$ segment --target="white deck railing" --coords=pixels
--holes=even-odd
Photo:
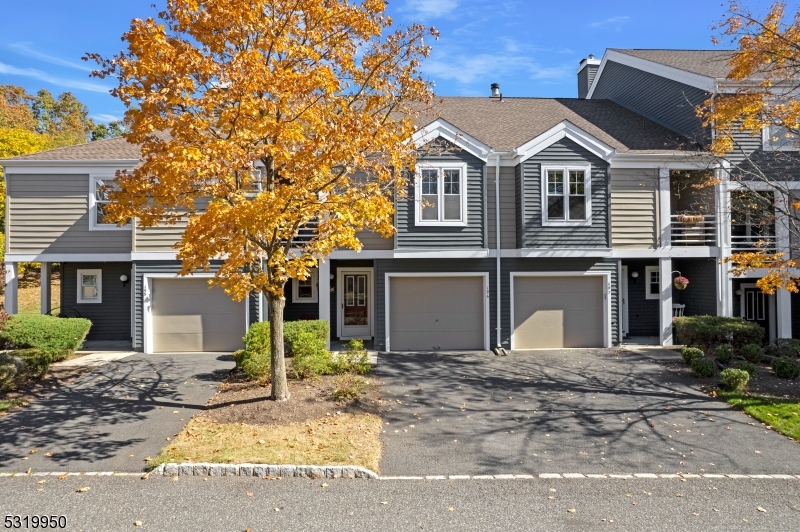
[[[751,236],[731,236],[731,248],[732,252],[763,251],[769,253],[775,253],[777,250],[777,240],[775,235],[759,236],[761,235],[755,235]]]
[[[716,246],[716,215],[671,215],[671,242],[673,246]]]

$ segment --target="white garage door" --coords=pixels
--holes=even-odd
[[[394,351],[411,350],[484,350],[484,302],[482,277],[390,277],[390,311],[389,321],[390,349]]]
[[[242,339],[246,332],[246,317],[245,302],[234,302],[219,286],[209,290],[207,279],[153,279],[151,283],[152,305],[152,338],[153,352],[180,352],[231,351],[243,348]]]
[[[604,280],[602,276],[548,277],[517,277],[513,280],[514,290],[513,318],[514,336],[514,349],[603,347],[605,326],[604,311]]]

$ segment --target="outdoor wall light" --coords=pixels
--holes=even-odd
[[[332,272],[329,277],[331,279],[329,280],[334,280],[335,278],[335,276]]]
[[[123,274],[123,275],[120,276],[120,281],[123,283],[123,287],[127,285],[126,284],[128,280],[128,276]]]
[[[635,279],[636,278],[638,278],[639,274],[637,271],[633,271],[631,274],[631,277]]]
[[[737,289],[735,292],[735,293],[737,296],[741,296],[743,292],[742,291],[741,289]]]

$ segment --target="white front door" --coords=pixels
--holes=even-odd
[[[629,331],[629,318],[628,295],[628,266],[622,266],[621,293],[622,324],[623,336],[627,336]]]
[[[358,338],[367,339],[372,337],[373,307],[372,280],[372,268],[355,268],[351,269],[338,269],[339,335],[342,339]]]

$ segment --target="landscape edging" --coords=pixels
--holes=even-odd
[[[324,466],[290,465],[252,464],[188,463],[169,463],[158,466],[150,474],[169,476],[233,476],[285,478],[297,477],[302,478],[342,478],[379,479],[378,475],[371,470],[358,466]]]

